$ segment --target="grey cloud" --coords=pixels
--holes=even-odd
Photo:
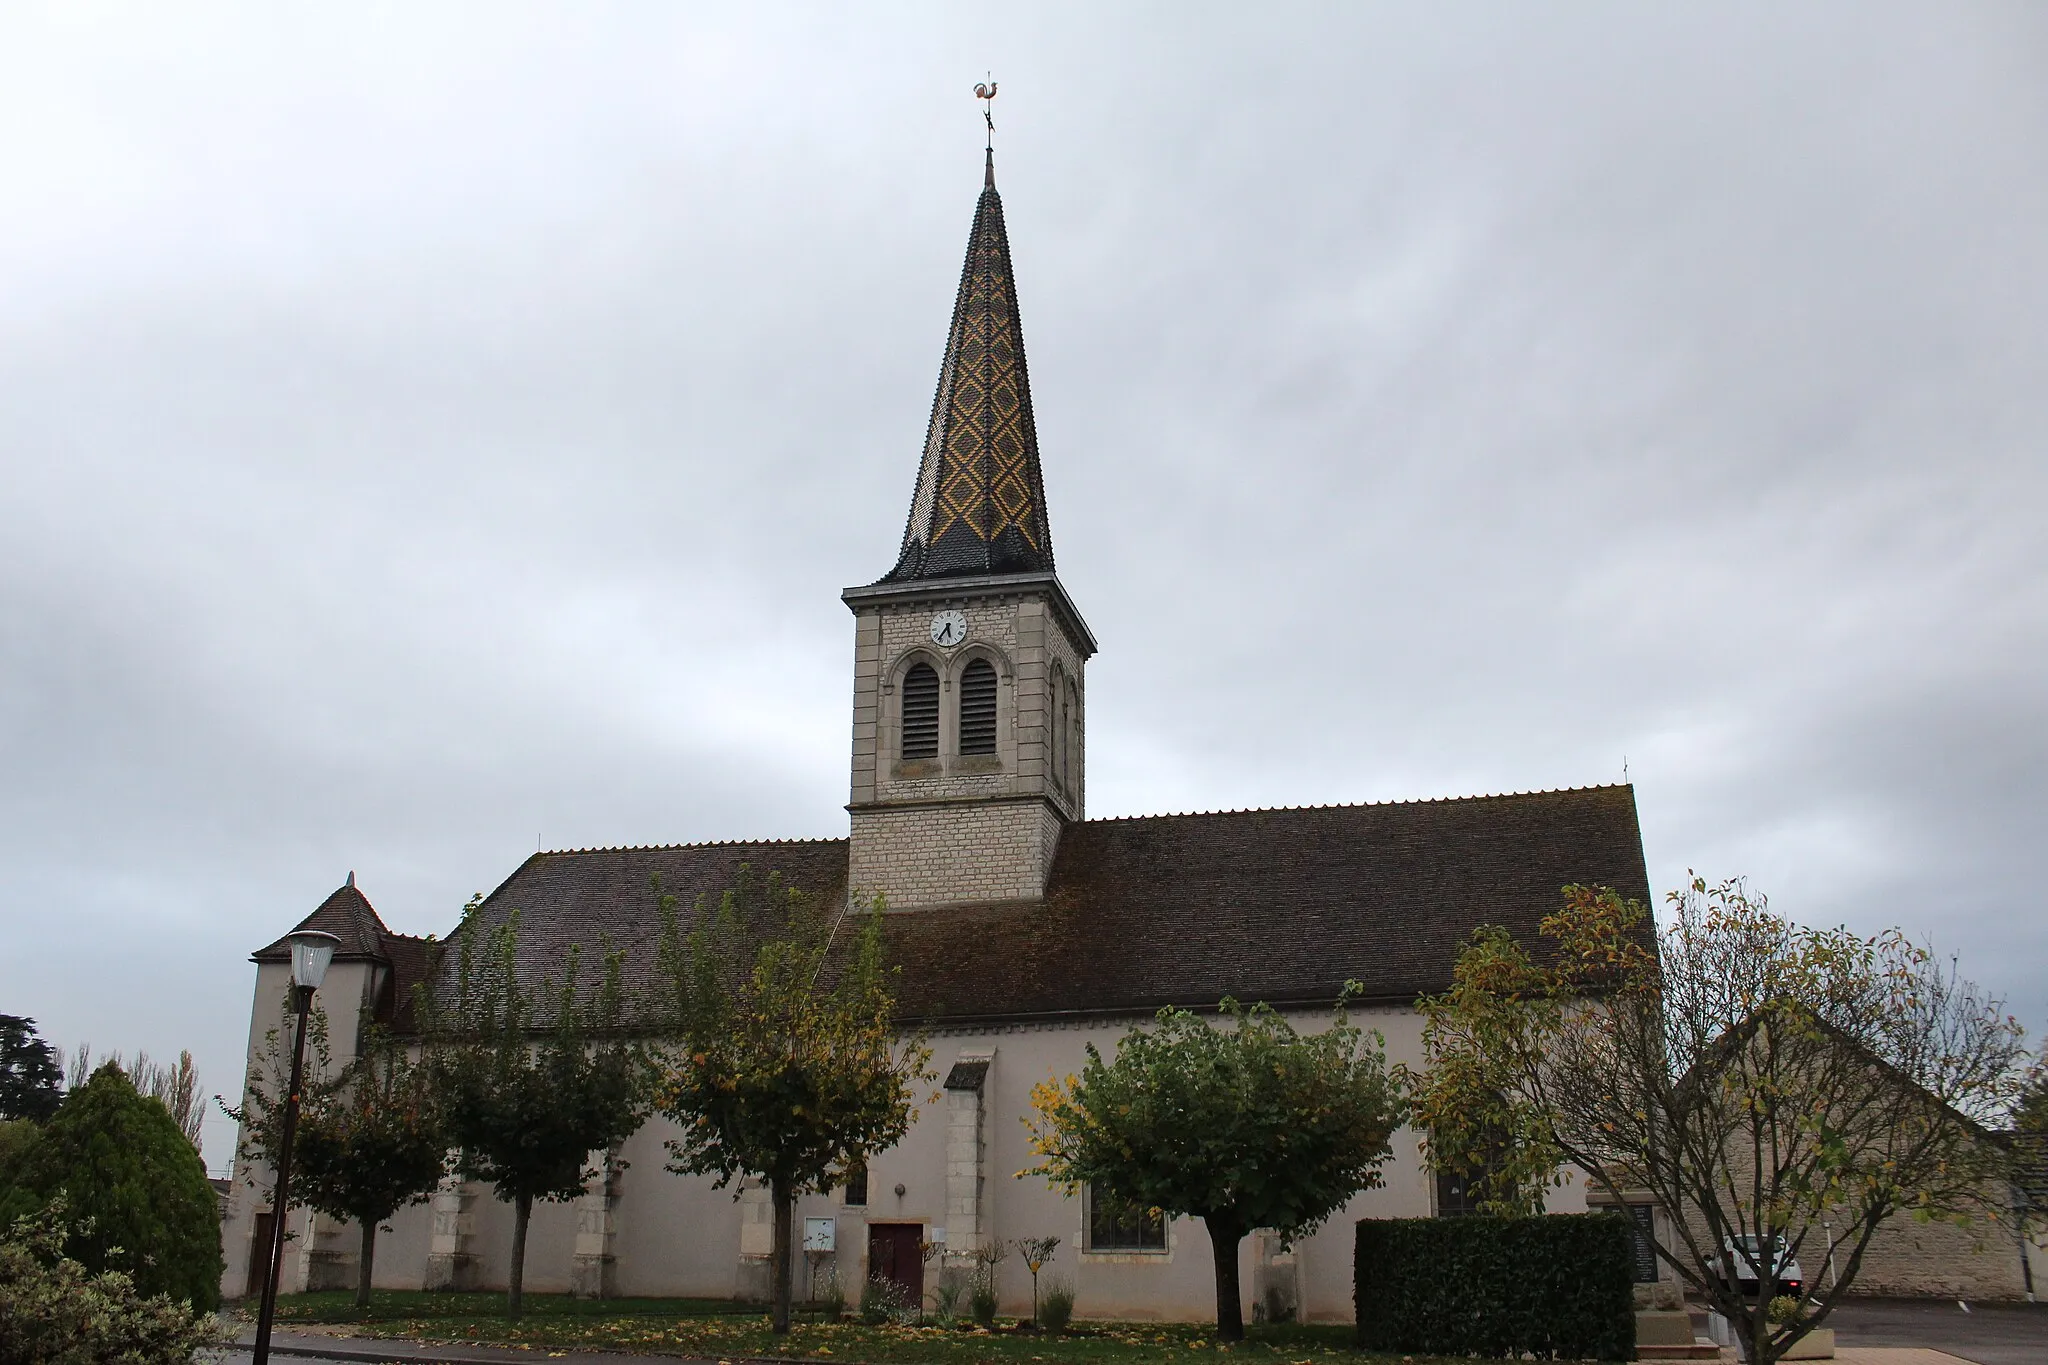
[[[1347,11],[1174,6],[1143,10],[896,11],[516,8],[320,18],[255,9],[156,23],[51,11],[0,26],[0,877],[0,1008],[36,1014],[58,1040],[196,1051],[216,1082],[232,1075],[246,1022],[247,955],[354,869],[396,928],[435,932],[533,847],[840,831],[850,635],[835,594],[893,559],[981,158],[968,84],[996,66],[998,145],[1062,574],[1105,646],[1091,670],[1091,803],[1097,813],[1460,794],[1635,777],[1655,882],[1745,871],[1797,917],[1927,932],[2042,1025],[2048,945],[2029,857],[2042,836],[2048,560],[2038,528],[2048,410],[2045,20],[2034,6]]]

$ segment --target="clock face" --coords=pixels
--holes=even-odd
[[[964,641],[967,631],[967,623],[963,614],[956,610],[946,610],[933,615],[930,625],[930,636],[934,643],[947,648],[956,646]]]

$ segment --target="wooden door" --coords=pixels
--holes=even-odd
[[[880,1277],[894,1282],[905,1290],[907,1305],[921,1305],[923,1297],[923,1263],[921,1248],[923,1228],[921,1224],[871,1223],[869,1227],[868,1272],[871,1277]]]
[[[265,1211],[255,1214],[255,1227],[252,1239],[245,1290],[245,1296],[251,1299],[259,1299],[263,1291],[274,1226],[272,1212]]]

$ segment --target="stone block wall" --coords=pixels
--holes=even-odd
[[[1863,1259],[1853,1291],[1860,1294],[1974,1300],[2019,1300],[2025,1289],[2020,1244],[2009,1220],[1980,1219],[1965,1227],[1948,1222],[1920,1222],[1908,1214],[1896,1215],[1880,1225]],[[1804,1266],[1809,1276],[1825,1285],[1825,1257],[1818,1257]]]
[[[865,607],[857,619],[850,801],[855,808],[869,803],[1018,795],[1045,795],[1070,819],[1083,818],[1085,774],[1082,713],[1085,707],[1084,658],[1040,595],[993,593]],[[958,676],[971,658],[986,657],[998,673],[998,752],[993,757],[957,754]],[[941,678],[940,754],[936,760],[901,763],[900,680],[917,661],[929,662]],[[1050,682],[1055,666],[1071,682],[1075,709],[1068,721],[1066,781],[1053,782],[1051,770],[1053,708]],[[967,641],[954,649],[940,649],[927,633],[934,612],[958,609],[968,618]]]
[[[849,884],[860,895],[885,894],[892,911],[939,904],[1036,899],[1042,897],[1064,822],[1043,800],[1030,800],[856,810],[852,814]]]

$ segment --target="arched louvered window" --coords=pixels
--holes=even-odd
[[[960,699],[960,752],[964,755],[991,755],[997,753],[997,677],[994,669],[986,659],[974,659],[961,674]]]
[[[902,688],[902,727],[901,758],[907,760],[935,758],[938,753],[939,677],[931,665],[921,662],[914,665],[905,675]]]

